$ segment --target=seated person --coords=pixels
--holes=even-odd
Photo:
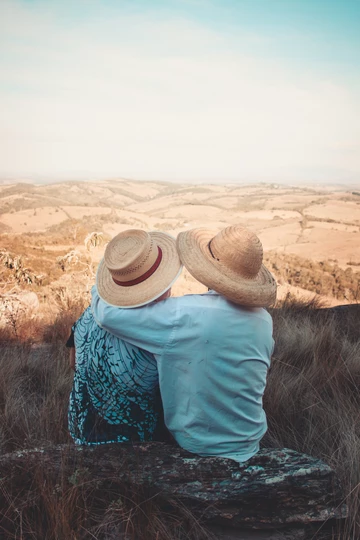
[[[262,263],[263,254],[262,245],[256,235],[241,226],[236,225],[226,228],[217,234],[206,229],[195,229],[180,234],[177,240],[178,252],[183,263],[191,274],[211,290],[205,294],[194,294],[150,304],[139,309],[127,310],[112,306],[105,284],[110,281],[108,268],[103,265],[98,272],[97,286],[92,288],[92,308],[95,320],[105,329],[128,342],[153,354],[157,363],[166,426],[179,445],[191,452],[204,456],[221,456],[243,462],[252,457],[259,449],[259,443],[268,428],[262,402],[274,343],[272,336],[272,318],[264,308],[273,304],[276,298],[276,281]]]
[[[67,345],[71,347],[70,358],[74,365],[75,371],[68,412],[69,431],[76,444],[99,444],[115,442],[143,441],[167,437],[161,432],[162,406],[159,392],[157,364],[152,354],[111,334],[97,324],[89,307],[74,325],[73,341],[70,337]],[[99,265],[98,274],[104,296],[109,304],[123,308],[126,313],[135,308],[138,314],[146,304],[160,301],[170,295],[172,284],[181,273],[181,265],[176,249],[175,239],[166,234],[158,232],[147,233],[140,230],[130,230],[119,234],[106,247],[104,258]]]

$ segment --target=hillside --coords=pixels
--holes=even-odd
[[[265,261],[278,280],[280,299],[290,292],[296,296],[320,295],[328,305],[356,302],[360,299],[359,287],[360,269],[360,197],[356,191],[332,191],[328,188],[289,187],[275,184],[244,185],[177,185],[161,182],[138,182],[120,179],[98,182],[66,182],[44,185],[24,183],[0,186],[0,273],[2,281],[2,293],[29,291],[36,293],[41,308],[47,312],[52,307],[54,315],[66,297],[85,296],[94,281],[96,267],[103,253],[105,243],[116,234],[128,228],[165,231],[175,236],[180,232],[189,228],[202,226],[218,230],[230,224],[240,223],[254,231],[261,239],[265,252]],[[174,287],[174,295],[203,291],[204,287],[185,272]]]

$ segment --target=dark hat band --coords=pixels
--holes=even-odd
[[[160,247],[158,247],[158,254],[157,258],[155,262],[149,270],[141,276],[135,279],[128,281],[119,281],[113,278],[114,283],[120,286],[127,287],[133,286],[142,283],[155,273],[161,262],[162,258],[162,251]]]

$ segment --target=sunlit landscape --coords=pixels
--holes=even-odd
[[[4,185],[0,186],[0,268],[2,279],[1,295],[9,302],[24,298],[23,309],[30,309],[32,317],[55,316],[65,297],[87,296],[95,278],[96,268],[103,254],[107,242],[118,233],[129,228],[164,231],[176,237],[179,232],[193,227],[206,227],[217,231],[226,226],[237,223],[254,231],[261,239],[264,249],[264,260],[279,282],[278,299],[282,301],[288,295],[308,300],[318,295],[326,306],[358,302],[360,298],[359,286],[360,270],[360,193],[353,189],[294,187],[277,184],[237,185],[204,184],[196,185],[111,180],[99,182],[68,182],[39,185],[28,183]],[[202,292],[205,288],[185,271],[172,290],[174,295]]]

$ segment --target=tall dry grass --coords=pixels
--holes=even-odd
[[[56,481],[51,471],[41,469],[34,479],[30,498],[23,500],[19,493],[3,493],[0,479],[0,501],[6,500],[6,507],[0,507],[0,538],[11,540],[113,540],[208,540],[213,536],[206,531],[189,510],[177,501],[165,501],[158,495],[121,483],[104,489],[91,482],[87,474],[68,478],[62,475]],[[28,325],[20,316],[14,323],[2,328],[0,335],[0,454],[37,447],[44,447],[55,444],[72,444],[67,429],[67,409],[72,380],[72,372],[69,367],[69,352],[64,345],[72,325],[84,307],[82,301],[67,304],[51,325],[34,320]]]
[[[360,305],[351,306],[345,309],[324,310],[314,301],[308,303],[285,301],[281,309],[273,310],[273,315],[276,345],[264,400],[264,404],[268,417],[269,429],[263,441],[264,445],[288,447],[321,458],[335,469],[342,483],[346,500],[349,506],[349,517],[342,531],[338,531],[337,538],[357,540],[360,536]]]
[[[276,345],[264,401],[270,427],[263,441],[264,446],[289,447],[321,458],[334,467],[344,486],[344,495],[349,506],[349,517],[342,530],[334,528],[329,538],[340,540],[357,540],[360,536],[360,391],[360,341],[359,306],[346,311],[319,310],[316,303],[296,303],[288,299],[280,309],[272,310]],[[8,512],[0,522],[0,537],[12,539],[107,539],[116,538],[146,540],[204,539],[208,537],[206,532],[184,507],[176,506],[175,502],[165,510],[161,498],[123,486],[121,492],[99,491],[86,480],[62,478],[55,486],[44,472],[34,486],[34,499],[31,504],[18,507],[18,501],[10,498]],[[0,452],[4,453],[22,448],[69,442],[66,423],[68,397],[73,377],[68,366],[68,352],[64,346],[64,340],[73,321],[82,307],[73,305],[59,316],[54,325],[33,330],[43,343],[31,344],[28,332],[19,332],[16,341],[10,326],[1,336],[0,377]],[[321,538],[322,530],[314,538]]]

